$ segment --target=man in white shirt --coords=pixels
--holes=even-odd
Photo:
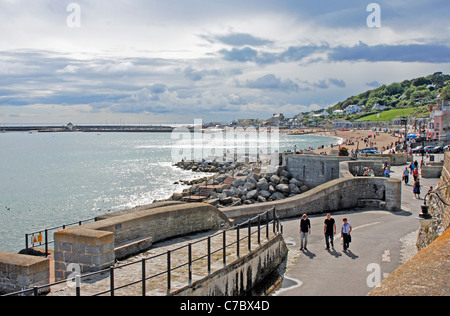
[[[348,221],[346,217],[345,219],[344,217],[341,232],[341,236],[343,239],[343,248],[345,252],[349,247],[349,245],[351,241],[351,236],[350,234],[352,230],[352,226],[351,225]]]

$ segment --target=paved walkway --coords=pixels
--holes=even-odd
[[[284,233],[289,249],[289,258],[282,287],[275,295],[284,296],[364,296],[373,290],[376,285],[417,253],[415,245],[418,235],[419,223],[416,218],[421,212],[420,206],[424,200],[414,198],[413,189],[410,181],[409,185],[402,184],[402,211],[396,213],[379,210],[358,210],[338,212],[331,214],[336,221],[338,232],[335,239],[335,248],[329,251],[325,250],[325,243],[323,233],[324,214],[309,217],[312,224],[312,233],[309,238],[308,251],[299,251],[299,235],[298,230],[299,218],[283,221]],[[348,252],[344,252],[341,245],[340,226],[344,217],[348,218],[353,227],[353,241]],[[436,186],[440,179],[420,179],[424,190],[430,186]],[[400,179],[405,166],[392,167],[392,177]]]
[[[135,282],[137,284],[114,291],[116,296],[142,296],[142,260],[157,256],[159,257],[146,261],[146,278],[152,275],[160,274],[161,275],[146,281],[146,296],[165,296],[167,292],[167,252],[171,250],[171,292],[183,288],[189,284],[188,261],[188,244],[192,243],[192,260],[195,261],[192,266],[192,281],[194,282],[203,278],[208,275],[207,252],[207,243],[205,239],[213,233],[209,232],[173,239],[168,241],[155,244],[152,249],[138,256],[119,262],[115,266],[126,266],[114,271],[114,289]],[[92,296],[110,289],[110,280],[109,273],[83,279],[81,286],[81,296]],[[221,233],[211,239],[211,274],[223,268],[223,234]],[[238,259],[237,252],[237,230],[231,230],[226,232],[226,263],[229,264]],[[52,287],[52,292],[48,296],[76,296],[76,290],[73,283],[65,283],[61,285]],[[244,256],[249,253],[248,228],[241,228],[239,253],[240,257]],[[251,249],[255,250],[260,246],[258,240],[257,227],[252,227],[251,242]],[[263,245],[266,241],[266,227],[262,225],[260,241]],[[269,225],[269,238],[273,237],[273,225]],[[110,296],[107,292],[104,296]],[[127,265],[134,262],[135,264]]]

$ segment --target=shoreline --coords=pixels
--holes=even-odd
[[[389,132],[380,131],[364,130],[353,129],[351,130],[338,130],[325,132],[320,132],[316,135],[331,137],[336,137],[342,139],[342,141],[338,147],[326,147],[322,149],[317,149],[312,152],[319,154],[331,155],[333,150],[335,151],[339,150],[339,147],[346,147],[351,154],[352,149],[355,153],[358,149],[361,150],[370,147],[378,148],[378,151],[383,154],[385,151],[390,149],[399,139],[399,137],[393,135]]]

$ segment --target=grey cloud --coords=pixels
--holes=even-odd
[[[289,79],[283,80],[277,77],[273,74],[269,74],[262,77],[258,78],[254,80],[247,80],[243,86],[247,88],[255,89],[268,90],[277,90],[285,92],[299,91],[299,85],[293,81]]]
[[[244,46],[261,46],[270,45],[274,44],[274,41],[253,36],[253,35],[245,33],[233,33],[225,35],[217,35],[211,36],[205,35],[199,36],[211,43],[219,42],[231,46],[241,47]]]

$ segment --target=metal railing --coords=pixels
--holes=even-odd
[[[44,246],[45,250],[45,257],[48,257],[49,253],[49,245],[54,243],[54,240],[49,237],[49,233],[61,230],[78,225],[79,226],[89,222],[93,222],[97,221],[97,218],[93,218],[84,220],[69,224],[59,226],[45,229],[38,231],[30,233],[25,233],[25,248],[26,250],[39,247]]]
[[[193,284],[193,278],[194,264],[199,263],[205,270],[205,275],[210,275],[212,271],[213,259],[224,269],[228,263],[227,257],[232,256],[226,251],[230,249],[237,258],[241,258],[245,253],[250,254],[254,249],[251,241],[256,241],[259,248],[263,241],[268,242],[283,232],[282,226],[275,210],[272,209],[245,222],[202,239],[156,255],[136,261],[111,267],[100,271],[82,275],[77,275],[68,279],[47,285],[39,286],[27,290],[11,293],[4,296],[15,296],[28,295],[39,296],[43,292],[49,292],[51,287],[65,283],[75,282],[75,296],[82,296],[81,287],[83,279],[92,284],[92,278],[103,279],[109,278],[109,287],[103,291],[88,294],[85,296],[101,296],[106,295],[115,296],[117,291],[140,284],[140,291],[136,293],[146,296],[148,282],[164,276],[165,286],[164,284],[165,294],[169,295],[173,289],[173,278],[176,271],[180,271],[181,275],[187,274],[184,286]],[[136,280],[119,285],[116,282],[118,273],[125,268],[134,266],[138,272],[133,273]],[[164,257],[166,264],[164,269],[151,275],[146,272],[150,266],[149,261]],[[206,247],[199,245],[198,249],[206,249],[206,253],[194,256],[193,249],[195,245],[206,243]],[[221,247],[212,250],[212,238],[221,238]],[[175,259],[184,256],[174,254],[182,251],[187,258],[174,267]],[[235,239],[229,242],[229,234],[235,235]],[[248,233],[242,235],[243,230]]]

